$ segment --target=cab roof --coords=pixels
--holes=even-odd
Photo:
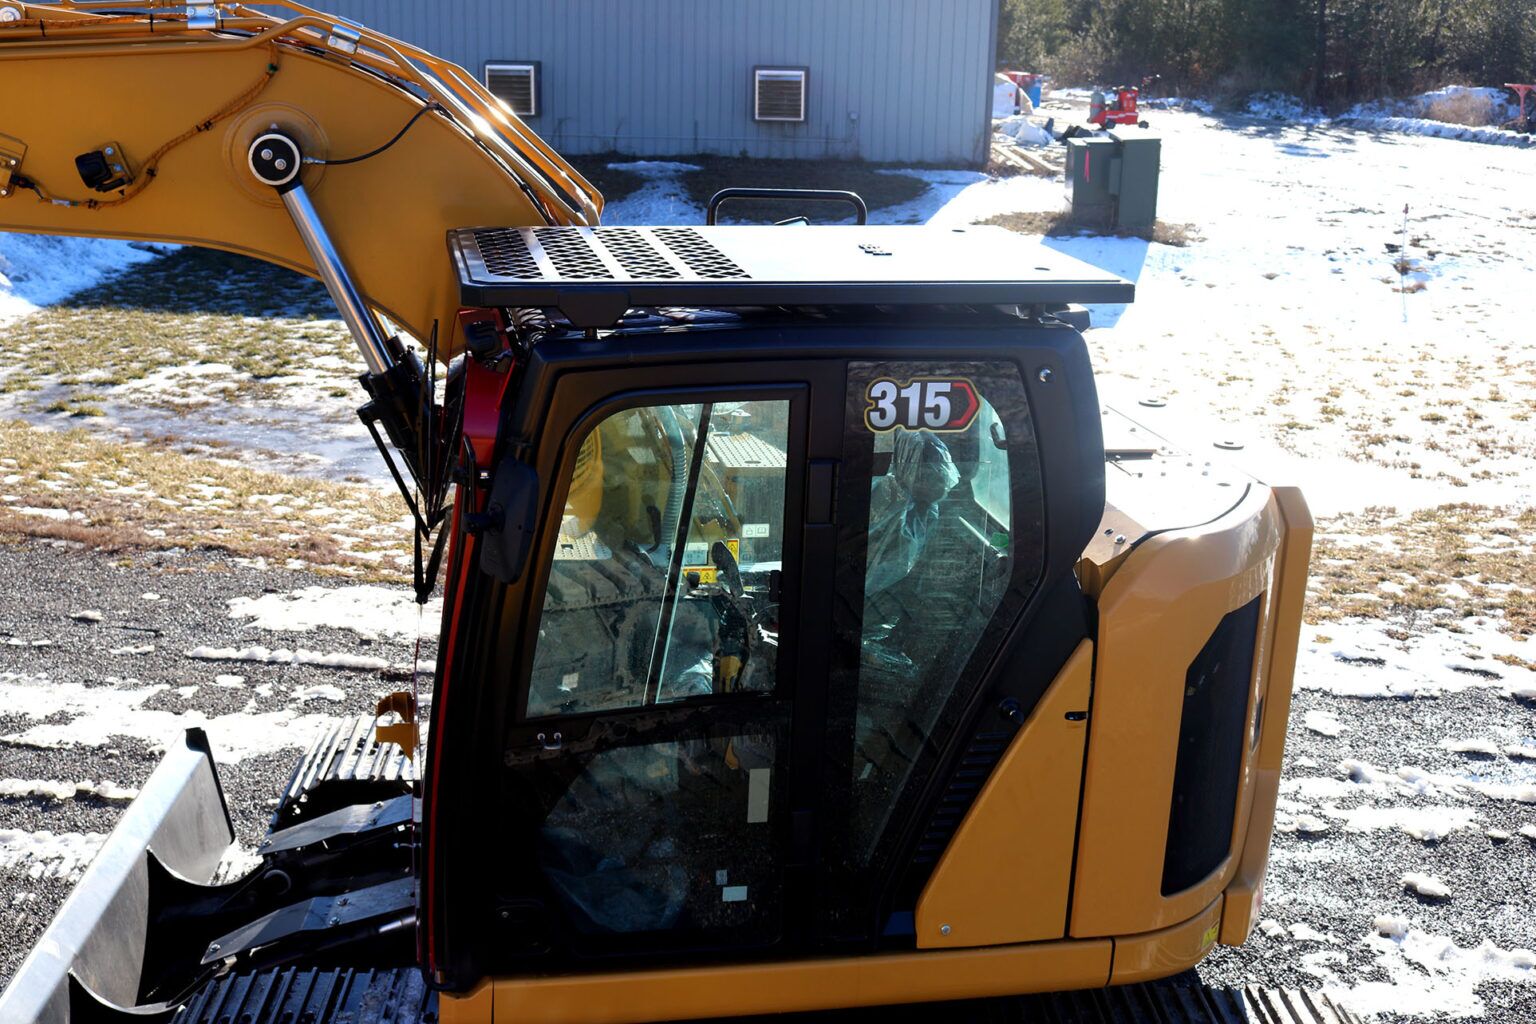
[[[1000,227],[713,225],[660,227],[460,228],[449,233],[448,245],[459,277],[462,305],[550,309],[581,329],[613,327],[630,308],[675,306],[723,309],[753,306],[926,306],[957,305],[1060,306],[1071,303],[1128,303],[1134,300],[1134,284]]]

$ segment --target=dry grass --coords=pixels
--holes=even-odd
[[[1476,127],[1494,125],[1497,121],[1492,101],[1488,96],[1464,92],[1460,92],[1431,102],[1425,109],[1424,115],[1427,119],[1448,123]]]
[[[1090,227],[1074,222],[1069,211],[1044,212],[1028,211],[997,215],[982,221],[983,224],[1000,226],[1022,234],[1039,236],[1060,237],[1082,236],[1140,238],[1155,243],[1178,247],[1185,247],[1202,240],[1195,225],[1187,223],[1172,223],[1159,220],[1149,229],[1124,229],[1112,230]]]
[[[110,389],[160,372],[215,363],[230,368],[218,373],[193,372],[179,383],[137,393],[134,403],[184,410],[231,399],[236,391],[258,398],[270,391],[269,382],[310,369],[318,358],[341,359],[348,368],[356,358],[351,343],[319,283],[254,260],[206,250],[185,248],[0,328],[0,348],[7,352],[10,366],[0,386],[7,393],[36,392],[52,384],[44,409],[72,416],[101,414],[96,405]],[[351,371],[336,369],[339,378]]]
[[[50,431],[14,421],[0,421],[0,536],[56,538],[107,551],[210,549],[275,563],[313,568],[361,578],[397,580],[403,578],[408,534],[398,497],[375,489],[271,473],[186,454],[167,443],[122,444],[82,430]]]
[[[1452,504],[1401,516],[1374,510],[1339,517],[1321,525],[1313,545],[1311,601],[1307,613],[1311,623],[1355,615],[1386,620],[1408,631],[1439,627],[1456,630],[1461,619],[1488,615],[1506,632],[1520,637],[1536,637],[1536,598],[1529,586],[1536,573],[1536,510],[1509,511],[1467,504]]]

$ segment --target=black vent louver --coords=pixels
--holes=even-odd
[[[1161,891],[1166,896],[1184,890],[1206,878],[1228,856],[1247,731],[1245,725],[1253,669],[1261,597],[1225,616],[1187,671]]]

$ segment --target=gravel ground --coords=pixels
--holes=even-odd
[[[1281,828],[1317,804],[1339,814],[1361,807],[1435,808],[1454,803],[1467,823],[1436,842],[1420,841],[1395,826],[1355,832],[1334,817],[1322,834],[1277,831],[1266,888],[1264,924],[1242,948],[1217,950],[1198,970],[1203,980],[1217,985],[1257,983],[1299,988],[1356,988],[1375,980],[1394,983],[1396,995],[1483,1005],[1487,1021],[1515,1024],[1536,1019],[1536,988],[1497,978],[1474,983],[1404,959],[1386,939],[1372,938],[1377,915],[1404,915],[1421,931],[1473,950],[1486,940],[1504,950],[1531,948],[1536,909],[1536,843],[1518,834],[1521,826],[1536,821],[1536,806],[1475,795],[1462,800],[1396,795],[1351,783],[1339,764],[1348,758],[1392,771],[1405,764],[1427,772],[1499,782],[1530,780],[1534,765],[1505,757],[1455,753],[1440,746],[1442,738],[1476,735],[1530,736],[1536,729],[1536,709],[1497,690],[1477,688],[1414,700],[1360,700],[1305,689],[1296,694],[1288,746]],[[128,559],[84,552],[52,541],[0,547],[0,674],[37,675],[109,689],[166,684],[141,706],[187,718],[295,709],[295,688],[337,687],[344,699],[301,702],[305,715],[318,702],[324,715],[364,712],[378,694],[399,686],[375,671],[347,671],[310,666],[206,662],[185,655],[197,645],[294,647],[410,662],[413,641],[320,627],[300,634],[269,632],[228,616],[229,600],[313,586],[339,586],[338,580],[296,571],[249,568],[221,556],[160,554]],[[154,742],[145,738],[113,737],[110,746],[40,749],[0,739],[0,777],[142,785],[159,759]],[[314,733],[297,722],[269,737],[268,750],[219,767],[241,843],[248,848],[259,835],[297,754]],[[0,945],[0,984],[9,977],[64,899],[77,875],[27,863],[0,868],[0,905],[8,941]],[[107,834],[125,803],[84,796],[71,799],[0,798],[0,830]],[[1417,871],[1437,876],[1452,890],[1448,899],[1423,898],[1404,889],[1402,875]],[[13,708],[0,713],[0,737],[15,735],[39,722]],[[1344,726],[1339,736],[1324,736],[1305,725],[1320,711]],[[1325,779],[1340,791],[1324,798],[1297,789]],[[216,674],[243,675],[240,689],[216,685]],[[101,622],[78,621],[73,614],[99,610]],[[4,642],[40,639],[53,641],[42,648]],[[109,652],[154,645],[142,655]],[[1489,838],[1488,830],[1504,830],[1510,839]]]
[[[315,735],[317,715],[339,716],[370,711],[378,696],[410,684],[377,671],[352,671],[306,665],[214,662],[186,657],[197,646],[295,648],[384,659],[394,665],[409,666],[415,640],[382,636],[370,639],[348,630],[319,628],[300,633],[267,631],[229,617],[228,600],[307,587],[341,585],[335,578],[282,569],[246,567],[219,555],[162,553],[127,558],[90,553],[53,541],[0,546],[0,679],[46,675],[52,681],[118,693],[167,686],[136,705],[138,710],[170,712],[160,736],[222,715],[276,713],[271,729],[255,739],[246,736],[238,763],[220,763],[219,772],[240,843],[248,850],[260,836],[294,762]],[[94,835],[109,833],[126,803],[85,796],[62,799],[0,796],[0,987],[4,986],[77,880],[79,872],[45,860],[6,858],[6,830]],[[0,779],[113,782],[124,787],[141,787],[160,759],[154,738],[113,736],[109,745],[39,748],[0,738]],[[38,719],[14,707],[0,707],[0,737],[11,737],[42,722],[69,723],[69,712]],[[428,623],[421,663],[429,669],[435,660],[436,623]],[[208,728],[217,758],[228,758],[217,723]],[[322,688],[323,696],[298,699],[293,692],[300,687]],[[216,685],[219,675],[244,677],[240,687]],[[100,611],[99,623],[71,617],[82,611]],[[110,653],[151,646],[146,653]]]
[[[1422,931],[1474,950],[1486,940],[1506,951],[1536,946],[1536,842],[1519,834],[1520,826],[1536,822],[1536,806],[1474,794],[1464,800],[1380,795],[1364,785],[1335,799],[1307,800],[1296,788],[1314,777],[1349,781],[1340,764],[1347,758],[1394,772],[1403,765],[1438,774],[1496,782],[1530,781],[1536,766],[1502,756],[1457,754],[1439,746],[1442,738],[1509,732],[1529,738],[1536,730],[1536,707],[1490,689],[1472,689],[1431,699],[1361,700],[1312,691],[1298,691],[1293,704],[1282,787],[1282,825],[1287,801],[1335,806],[1342,811],[1360,808],[1434,809],[1447,806],[1472,813],[1472,822],[1437,841],[1420,841],[1397,826],[1352,832],[1338,819],[1320,834],[1276,831],[1272,848],[1262,920],[1271,927],[1257,929],[1244,947],[1219,948],[1197,970],[1211,984],[1258,983],[1298,988],[1355,987],[1375,981],[1395,982],[1395,1006],[1423,1010],[1414,997],[1456,1003],[1471,1009],[1480,999],[1487,1021],[1520,1024],[1536,1020],[1536,986],[1495,978],[1473,985],[1408,960],[1375,935],[1374,920],[1381,915],[1401,915]],[[1436,876],[1450,888],[1450,898],[1432,899],[1408,890],[1401,880],[1410,871]],[[1328,714],[1348,729],[1332,738],[1305,727],[1309,712]],[[1380,1021],[1423,1020],[1425,1015],[1383,1012]],[[1379,993],[1367,991],[1361,994],[1374,1006]]]

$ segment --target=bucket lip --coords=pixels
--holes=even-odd
[[[235,834],[206,733],[193,727],[174,743],[124,813],[82,877],[0,996],[0,1021],[68,1023],[72,1007],[83,998],[108,1008],[144,1014],[167,1008],[161,1005],[137,1006],[149,925],[154,916],[152,876],[157,870],[198,885],[209,884]]]

